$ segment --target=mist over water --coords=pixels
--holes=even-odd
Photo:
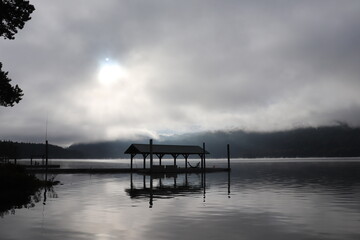
[[[15,213],[0,218],[0,239],[7,239],[182,239],[359,239],[360,205],[360,159],[277,159],[233,160],[231,174],[222,172],[203,175],[195,174],[168,176],[164,178],[145,176],[137,174],[62,174],[55,177],[64,184],[53,187],[55,191],[46,193],[47,197],[45,205],[43,199],[28,209],[15,209]],[[72,163],[90,167],[99,164],[99,160],[84,160]],[[209,165],[221,166],[226,163],[226,159],[209,160]],[[103,160],[102,164],[108,167],[116,165],[114,160]],[[125,159],[121,164],[128,164]]]

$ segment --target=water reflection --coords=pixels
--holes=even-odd
[[[56,176],[64,184],[55,186],[55,196],[59,193],[60,198],[51,198],[51,191],[43,192],[38,197],[42,199],[31,210],[21,209],[13,216],[0,219],[0,239],[119,239],[197,239],[282,239],[302,240],[307,239],[360,239],[359,223],[360,219],[360,163],[304,163],[233,163],[231,175],[223,173],[164,175],[155,175],[151,176],[119,174],[73,174]]]
[[[15,192],[3,192],[0,201],[0,217],[2,218],[7,215],[15,215],[16,211],[23,208],[29,209],[35,207],[36,204],[42,202],[43,205],[46,205],[47,198],[58,198],[58,194],[56,192],[53,187],[44,187],[33,193],[19,192],[13,193]]]
[[[149,198],[149,208],[152,208],[154,204],[154,200],[159,199],[166,199],[173,198],[177,196],[185,196],[195,194],[202,194],[203,202],[207,201],[206,200],[206,191],[207,187],[206,182],[206,173],[196,174],[187,174],[189,173],[179,174],[166,173],[161,174],[141,175],[142,181],[141,185],[134,182],[139,182],[139,177],[135,181],[134,178],[138,175],[130,174],[130,187],[125,189],[125,193],[126,192],[130,198],[137,199],[145,199]],[[228,172],[228,196],[230,199],[230,172]]]

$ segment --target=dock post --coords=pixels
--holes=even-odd
[[[205,141],[203,144],[203,167],[205,171],[206,167],[206,156],[205,158],[206,153],[205,146]]]
[[[46,159],[46,163],[45,161],[46,167],[46,171],[48,167],[48,140],[46,140],[46,151],[45,152],[46,156],[45,154]]]
[[[150,139],[150,171],[152,171],[153,165],[153,141],[154,140]]]
[[[228,170],[232,169],[230,167],[230,144],[227,144],[227,154],[228,166]]]
[[[177,165],[177,161],[176,163],[177,157],[180,155],[176,154],[172,154],[172,155],[174,159],[174,167],[178,166]]]
[[[147,155],[145,154],[143,154],[143,169],[147,168],[146,167],[146,159]]]
[[[48,140],[46,140],[46,147],[45,151],[46,157],[46,166],[45,179],[47,182],[48,165]]]
[[[187,169],[188,161],[189,154],[183,154],[185,161],[185,169]]]
[[[130,167],[132,171],[133,169],[133,162],[134,154],[131,154],[131,160]]]

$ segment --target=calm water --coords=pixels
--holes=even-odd
[[[164,178],[125,174],[103,174],[93,175],[85,174],[58,175],[54,178],[63,183],[57,186],[51,191],[41,192],[35,199],[34,207],[19,209],[0,218],[0,239],[130,239],[288,239],[360,239],[360,159],[313,159],[309,160],[295,159],[258,159],[256,160],[233,160],[230,177],[226,172],[201,175],[196,174],[171,176]],[[72,161],[65,160],[58,162],[67,166],[98,167],[100,163],[110,167],[117,166],[118,161],[106,160],[101,162],[93,160]],[[208,162],[208,166],[221,166],[225,164],[225,160],[218,159]],[[126,167],[129,161],[124,161],[122,166]],[[141,166],[140,159],[137,166]]]

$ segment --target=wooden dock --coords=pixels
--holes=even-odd
[[[199,173],[224,172],[230,170],[227,168],[208,168],[204,169],[198,168],[175,168],[171,169],[155,170],[135,168],[131,169],[132,168],[48,168],[47,173],[52,174],[74,174],[78,173],[93,174],[104,174],[127,173],[135,173],[148,174],[169,173],[173,173],[177,174],[184,173]],[[44,168],[27,168],[27,171],[31,173],[46,173],[46,169]]]

